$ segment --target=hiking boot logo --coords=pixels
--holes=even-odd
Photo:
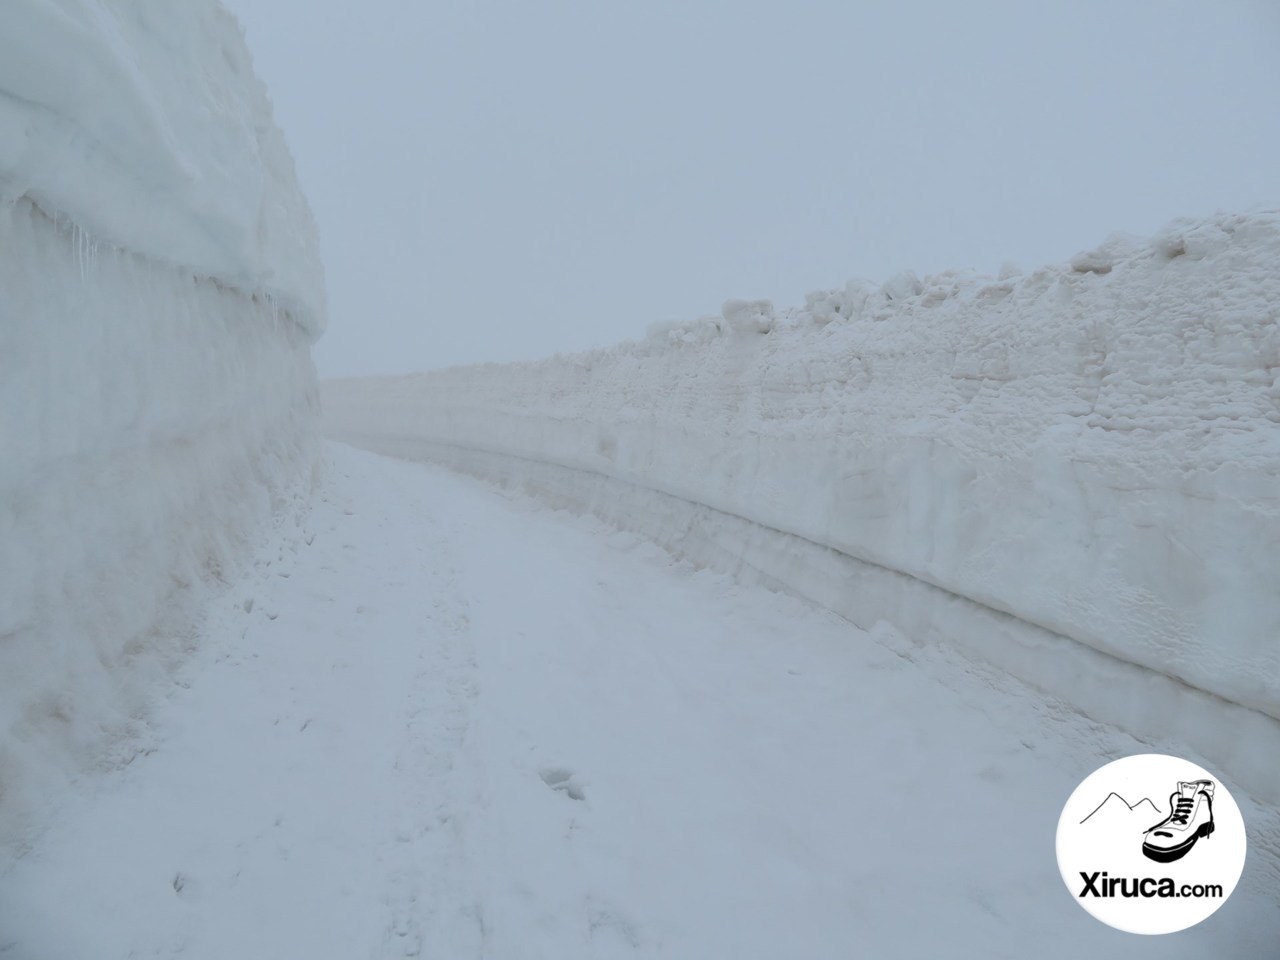
[[[1163,754],[1140,754],[1115,760],[1094,771],[1077,786],[1061,810],[1056,840],[1057,861],[1064,883],[1076,903],[1100,921],[1118,929],[1141,934],[1164,934],[1186,929],[1210,916],[1230,897],[1241,877],[1246,855],[1245,823],[1231,791],[1217,775],[1185,759]]]
[[[1213,805],[1214,782],[1210,779],[1178,783],[1178,788],[1170,797],[1171,814],[1163,820],[1146,831],[1141,851],[1149,859],[1164,863],[1179,860],[1189,852],[1199,839],[1209,837],[1214,832]]]

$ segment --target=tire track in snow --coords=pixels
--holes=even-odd
[[[467,749],[476,736],[472,714],[480,690],[467,601],[458,585],[451,546],[431,520],[431,537],[420,549],[431,559],[432,629],[423,631],[406,708],[403,743],[394,763],[400,801],[389,859],[387,897],[390,921],[381,956],[482,956],[484,914],[469,885],[467,853],[474,811],[480,804],[476,749]]]

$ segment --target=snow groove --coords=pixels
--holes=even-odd
[[[479,791],[473,710],[479,694],[478,670],[466,600],[458,585],[450,545],[429,517],[424,520],[432,526],[432,537],[418,549],[431,558],[431,585],[415,584],[411,587],[432,600],[429,624],[419,628],[420,645],[407,703],[404,740],[394,762],[401,807],[390,856],[386,902],[390,918],[380,957],[483,956],[483,911],[469,882],[468,857],[476,812],[484,807]]]

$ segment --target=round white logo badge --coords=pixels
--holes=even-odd
[[[1144,754],[1109,762],[1085,779],[1070,796],[1059,819],[1056,842],[1058,866],[1070,893],[1091,915],[1116,929],[1139,934],[1165,934],[1189,928],[1214,913],[1232,893],[1241,876],[1247,851],[1243,815],[1228,791],[1215,776],[1193,763],[1168,755]]]

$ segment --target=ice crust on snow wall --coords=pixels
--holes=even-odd
[[[21,841],[51,799],[89,765],[126,759],[140,746],[145,702],[191,642],[200,599],[228,577],[270,523],[302,515],[317,459],[317,399],[310,345],[325,319],[314,224],[236,22],[214,1],[8,3],[0,43],[0,845]]]
[[[1151,242],[1116,238],[1064,265],[994,280],[953,273],[922,279],[906,273],[877,288],[863,282],[810,296],[805,308],[778,314],[766,303],[729,302],[719,317],[655,328],[643,342],[532,363],[470,367],[419,375],[325,384],[326,417],[331,434],[373,448],[439,460],[648,532],[679,552],[810,595],[865,626],[883,618],[917,637],[959,644],[1093,715],[1154,741],[1181,743],[1270,797],[1280,792],[1280,422],[1280,215],[1260,214],[1174,223]]]

